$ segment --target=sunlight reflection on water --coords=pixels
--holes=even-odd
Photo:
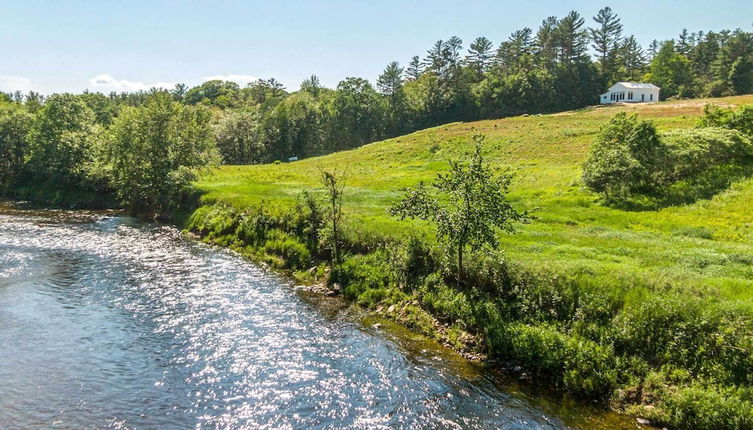
[[[485,383],[479,385],[428,361],[409,356],[401,347],[348,318],[327,315],[299,297],[287,282],[229,253],[186,240],[172,227],[151,225],[120,217],[93,217],[67,222],[59,217],[0,214],[0,423],[9,428],[55,425],[64,428],[100,427],[227,428],[561,428],[565,425],[525,402]]]

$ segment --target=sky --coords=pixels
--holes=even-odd
[[[234,80],[243,85],[250,80],[274,77],[290,90],[297,90],[301,81],[315,73],[326,87],[335,87],[340,80],[354,75],[374,81],[387,63],[396,60],[405,66],[413,55],[423,55],[435,41],[458,35],[466,46],[477,36],[485,36],[497,44],[522,27],[536,28],[549,15],[561,17],[571,10],[579,11],[590,25],[598,9],[608,5],[621,17],[625,34],[634,34],[645,47],[652,40],[674,38],[684,27],[691,31],[741,28],[753,32],[753,0],[602,1],[579,0],[501,1],[322,0],[318,1],[231,0],[179,1],[149,0],[100,0],[80,1],[58,0],[0,0],[0,91],[79,92],[85,89],[102,92],[147,89],[153,86],[170,87],[179,82],[193,86],[212,78]]]

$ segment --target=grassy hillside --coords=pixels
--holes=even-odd
[[[404,188],[425,181],[448,169],[448,160],[466,157],[473,151],[469,136],[476,131],[486,135],[485,158],[499,170],[509,168],[516,172],[511,198],[519,207],[532,210],[539,220],[520,228],[519,234],[503,236],[502,246],[512,259],[531,266],[558,266],[571,271],[585,271],[599,277],[627,280],[638,277],[655,284],[669,281],[693,287],[713,287],[722,298],[748,301],[753,292],[753,179],[742,179],[714,197],[682,206],[673,206],[655,210],[632,211],[609,208],[598,203],[597,197],[579,186],[581,167],[599,127],[618,111],[637,112],[642,119],[653,119],[660,130],[693,127],[706,102],[730,106],[753,103],[753,95],[718,99],[668,102],[658,104],[596,108],[551,115],[519,117],[470,123],[454,123],[375,143],[353,150],[291,163],[256,166],[225,166],[204,175],[196,186],[204,192],[203,201],[227,203],[239,208],[257,205],[263,200],[266,204],[291,206],[302,190],[320,192],[319,169],[344,171],[348,178],[344,206],[357,230],[385,234],[402,234],[416,226],[392,219],[385,209],[401,195]]]
[[[207,239],[306,277],[327,279],[320,242],[311,239],[308,216],[296,204],[304,190],[325,198],[319,179],[323,169],[347,175],[344,202],[348,230],[348,251],[338,273],[346,297],[461,349],[484,353],[522,366],[539,380],[576,395],[608,402],[616,409],[650,418],[655,424],[698,429],[753,428],[753,174],[746,166],[737,170],[721,188],[685,199],[683,203],[639,209],[622,209],[606,206],[580,185],[581,168],[600,127],[619,111],[630,111],[654,121],[660,131],[694,127],[708,101],[725,107],[752,104],[753,96],[672,102],[647,105],[600,107],[556,114],[444,125],[348,151],[300,161],[258,166],[226,166],[205,172],[196,184],[203,203],[188,220],[188,227]],[[469,282],[460,287],[445,275],[448,267],[438,252],[430,226],[417,221],[398,221],[388,215],[387,208],[404,194],[404,189],[448,170],[450,160],[470,157],[474,132],[486,135],[484,157],[497,171],[514,170],[510,199],[517,208],[530,210],[538,219],[501,238],[502,255],[479,253],[468,259]]]

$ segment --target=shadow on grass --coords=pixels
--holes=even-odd
[[[674,183],[663,189],[649,193],[633,195],[624,200],[605,201],[605,205],[614,208],[629,211],[651,211],[673,206],[679,206],[692,204],[700,200],[708,200],[730,188],[733,183],[753,176],[753,161],[745,164],[733,164],[717,166],[711,166],[700,175],[696,177]]]

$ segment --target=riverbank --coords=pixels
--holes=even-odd
[[[533,429],[620,429],[632,427],[632,422],[544,389],[539,390],[463,358],[433,341],[384,319],[379,319],[342,298],[309,293],[269,271],[248,263],[237,254],[184,239],[175,228],[97,211],[38,210],[0,206],[0,317],[9,324],[0,325],[3,395],[0,399],[0,422],[11,427],[60,426],[75,428],[124,427],[254,427],[258,426],[352,428],[394,427],[433,428],[438,421],[448,426],[468,428],[502,428],[518,425]]]
[[[29,180],[8,190],[0,193],[0,199],[28,202],[38,207],[51,207],[65,209],[85,209],[90,210],[121,209],[122,207],[114,196],[108,193],[69,187],[62,188],[57,184],[46,182],[35,183]]]
[[[233,248],[252,258],[311,282],[328,280],[321,245],[311,239],[310,214],[300,200],[303,191],[322,197],[317,178],[322,170],[347,171],[344,205],[346,216],[346,257],[338,271],[337,287],[346,298],[441,340],[456,349],[519,365],[528,376],[576,396],[597,401],[616,410],[676,428],[743,428],[753,425],[753,392],[749,375],[753,374],[753,260],[750,200],[753,182],[748,176],[731,179],[728,188],[678,206],[624,209],[605,206],[578,185],[581,166],[597,128],[620,110],[636,111],[642,119],[653,119],[661,131],[693,127],[706,100],[599,109],[443,126],[328,156],[281,165],[229,166],[204,174],[195,186],[203,194],[201,207],[187,220],[186,227],[202,235],[205,241]],[[445,171],[448,159],[460,159],[469,152],[468,137],[474,131],[487,135],[486,157],[495,169],[516,168],[517,174],[509,197],[518,209],[536,209],[537,221],[501,238],[503,253],[480,253],[471,257],[467,285],[458,289],[444,271],[447,266],[428,226],[419,222],[401,222],[390,217],[385,209],[402,194],[402,189]],[[726,105],[749,103],[753,98],[746,96],[708,101]]]

